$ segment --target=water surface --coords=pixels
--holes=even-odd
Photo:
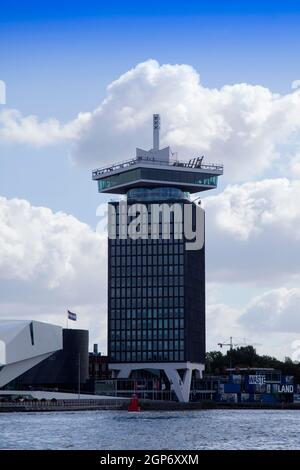
[[[207,449],[300,449],[300,410],[199,410],[195,411],[152,412],[130,413],[126,411],[104,411],[21,413],[0,413],[0,449],[97,449],[101,450],[120,449],[124,450],[143,449],[192,449],[196,450]]]

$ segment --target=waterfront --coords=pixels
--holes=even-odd
[[[35,413],[4,413],[0,415],[1,434],[0,439],[0,449],[92,449],[107,450],[120,449],[124,450],[143,449],[193,449],[197,450],[206,449],[300,449],[300,411],[284,410],[200,410],[196,411],[151,412],[131,413],[124,411],[102,411]]]

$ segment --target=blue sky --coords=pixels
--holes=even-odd
[[[7,105],[0,105],[0,197],[24,199],[32,206],[41,206],[54,212],[61,211],[78,218],[73,230],[80,230],[80,223],[85,221],[93,232],[97,222],[96,206],[109,198],[97,194],[96,186],[91,180],[91,170],[108,159],[127,159],[136,146],[146,145],[151,134],[149,116],[142,122],[135,122],[135,131],[119,135],[112,122],[106,138],[102,119],[92,117],[99,128],[99,137],[86,132],[74,159],[75,139],[53,138],[50,144],[37,145],[28,138],[12,135],[5,139],[1,133],[1,127],[8,129],[5,117],[1,122],[1,112],[17,110],[23,118],[34,114],[38,123],[34,133],[42,133],[44,122],[50,133],[49,118],[55,118],[60,126],[74,122],[78,113],[93,113],[111,92],[113,105],[106,107],[107,114],[112,115],[128,104],[126,100],[135,85],[141,94],[141,100],[129,102],[132,109],[151,108],[150,96],[160,106],[159,89],[150,94],[147,88],[151,74],[155,73],[164,87],[165,64],[171,64],[171,72],[181,91],[193,85],[193,72],[175,68],[173,64],[188,64],[200,78],[201,86],[197,87],[200,111],[188,100],[190,96],[178,93],[178,99],[189,115],[188,139],[197,138],[199,124],[199,152],[203,148],[208,161],[217,160],[225,163],[225,175],[216,194],[220,199],[208,199],[207,215],[210,219],[212,240],[208,246],[209,288],[209,299],[213,319],[225,311],[234,319],[239,315],[247,319],[253,308],[251,302],[261,305],[255,296],[267,295],[267,302],[293,304],[298,276],[291,254],[286,253],[287,264],[273,256],[267,257],[268,249],[281,243],[281,239],[266,242],[269,228],[266,223],[277,210],[278,194],[298,194],[294,178],[300,170],[299,131],[297,119],[297,91],[292,97],[290,84],[300,78],[298,54],[300,47],[300,3],[293,1],[216,1],[112,2],[10,2],[0,6],[0,79],[5,81],[7,89]],[[28,299],[36,273],[31,267],[20,280],[13,272],[7,280],[3,274],[2,291],[14,291],[13,287],[6,288],[7,282],[25,282],[19,290]],[[227,270],[225,253],[218,252],[222,240],[229,256],[241,258],[248,249],[250,266],[248,272],[236,261],[236,272]],[[165,87],[164,110],[170,102],[170,109],[162,115],[162,131],[166,135],[172,121],[172,107],[177,110],[171,88]],[[135,70],[131,81],[108,92],[106,87],[131,69]],[[63,308],[64,302],[74,311],[79,301],[55,291],[56,296],[63,299],[57,308]],[[229,203],[236,219],[223,222],[218,207],[228,207]],[[195,149],[184,142],[178,145],[181,158],[187,158]],[[55,319],[49,283],[44,308]],[[201,114],[201,106],[206,106],[208,129],[213,133],[216,125],[217,137],[207,137],[205,125],[206,114]],[[284,240],[290,223],[295,228],[294,209],[281,236]],[[260,253],[265,266],[253,265],[254,253]],[[1,311],[16,312],[10,297]],[[85,151],[93,148],[94,159],[85,158]],[[82,301],[87,317],[93,307]],[[245,206],[235,207],[242,197],[246,199]],[[258,207],[268,201],[263,216]],[[212,286],[214,280],[219,286],[217,296]],[[248,147],[250,136],[259,139]],[[116,147],[124,142],[124,154]],[[250,88],[238,88],[241,83],[248,83]],[[275,353],[283,354],[282,349],[274,347]],[[39,261],[37,271],[47,263]],[[226,133],[230,126],[233,131],[229,138]],[[110,149],[107,155],[103,155],[102,148]],[[160,66],[150,63],[149,58],[157,61]],[[94,236],[88,233],[81,236],[89,239]],[[247,118],[240,128],[239,120],[243,121],[246,112]],[[96,309],[101,301],[93,299]],[[294,240],[285,243],[293,248]],[[176,139],[171,143],[176,151]],[[68,289],[73,289],[67,277]],[[58,223],[54,216],[51,225]],[[136,66],[145,63],[141,70]],[[237,189],[228,188],[233,183]],[[12,202],[11,210],[17,210]],[[262,271],[265,279],[260,281]]]
[[[53,0],[50,2],[43,2],[42,7],[38,0],[34,1],[30,0],[26,4],[16,1],[12,1],[3,6],[2,11],[2,16],[5,21],[51,19],[86,18],[102,16],[108,17],[121,16],[155,16],[159,15],[170,16],[182,16],[205,14],[213,16],[230,14],[234,15],[241,14],[251,14],[255,15],[268,14],[297,13],[300,9],[299,4],[293,0],[287,0],[284,2],[275,2],[271,0],[246,0],[242,2],[238,0],[229,0],[225,2],[221,0],[207,1],[187,0],[184,4],[178,0],[158,2],[143,2],[128,0],[126,3],[121,0],[116,0],[112,3],[107,1],[91,1],[79,2]]]
[[[42,6],[37,2],[10,2],[2,6],[0,21],[0,77],[7,84],[7,106],[18,109],[25,114],[37,114],[41,119],[54,116],[63,121],[73,118],[79,111],[88,111],[95,108],[105,96],[105,89],[107,85],[125,71],[146,59],[153,58],[162,63],[190,63],[200,74],[202,83],[212,88],[234,83],[244,82],[267,86],[275,92],[283,93],[289,90],[291,82],[298,75],[298,64],[295,56],[300,47],[299,22],[297,2],[185,2],[184,9],[181,1],[156,4],[145,2],[114,2],[113,6],[104,2],[80,2],[48,2]],[[87,209],[82,203],[82,191],[79,197],[73,195],[73,208],[67,197],[63,201],[53,193],[52,185],[42,176],[44,172],[55,174],[56,179],[61,185],[81,187],[91,197],[93,207],[96,201],[89,179],[89,174],[72,167],[51,149],[43,151],[44,157],[41,163],[32,149],[23,148],[21,152],[6,150],[9,156],[4,159],[4,171],[0,177],[0,183],[5,195],[29,198],[34,204],[46,204],[56,210],[62,209],[72,213],[93,224],[94,209]],[[16,185],[10,181],[9,174],[14,172],[16,168],[22,167],[22,176]],[[24,158],[19,154],[30,153],[31,165],[23,166]]]

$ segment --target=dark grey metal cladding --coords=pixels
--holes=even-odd
[[[15,387],[20,389],[23,386],[43,386],[52,387],[56,386],[64,389],[77,391],[79,376],[79,354],[80,356],[80,380],[83,385],[88,378],[89,371],[88,356],[88,350],[89,334],[87,330],[63,329],[63,349],[54,353],[49,357],[26,372],[9,384],[9,388]]]
[[[185,251],[185,310],[186,332],[187,336],[186,340],[187,360],[192,362],[203,363],[205,362],[206,341],[205,326],[205,316],[206,318],[205,304],[205,243],[201,250],[189,251]]]

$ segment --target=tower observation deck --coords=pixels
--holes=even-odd
[[[183,192],[195,193],[216,188],[218,181],[218,176],[223,175],[223,166],[218,164],[203,163],[204,156],[198,156],[186,161],[182,161],[178,160],[177,155],[172,153],[170,147],[159,149],[159,136],[160,120],[159,115],[153,115],[153,149],[148,151],[137,148],[135,157],[125,161],[111,165],[108,165],[93,171],[92,176],[98,183],[98,188],[99,192],[105,193],[126,194],[130,189],[138,187],[149,188],[162,187],[173,187],[180,188]]]
[[[126,194],[126,201],[110,202],[108,207],[115,215],[115,231],[113,237],[109,236],[108,245],[108,346],[109,366],[116,378],[120,379],[146,377],[163,385],[180,401],[189,401],[192,378],[201,376],[205,361],[205,214],[200,205],[190,199],[190,194],[217,188],[219,176],[223,174],[223,165],[205,163],[203,156],[196,156],[188,161],[180,161],[169,147],[159,148],[160,117],[157,113],[153,117],[153,146],[151,150],[136,149],[136,156],[123,162],[105,166],[93,171],[92,178],[97,181],[99,193]],[[138,205],[138,212],[143,213],[140,236],[131,236],[133,214]],[[155,209],[167,208],[171,212],[168,221],[163,210],[159,215],[156,236],[152,236],[152,227],[155,217]],[[191,233],[200,242],[192,248],[188,242]],[[124,220],[124,208],[126,204],[126,216]],[[167,224],[170,230],[165,232]]]

